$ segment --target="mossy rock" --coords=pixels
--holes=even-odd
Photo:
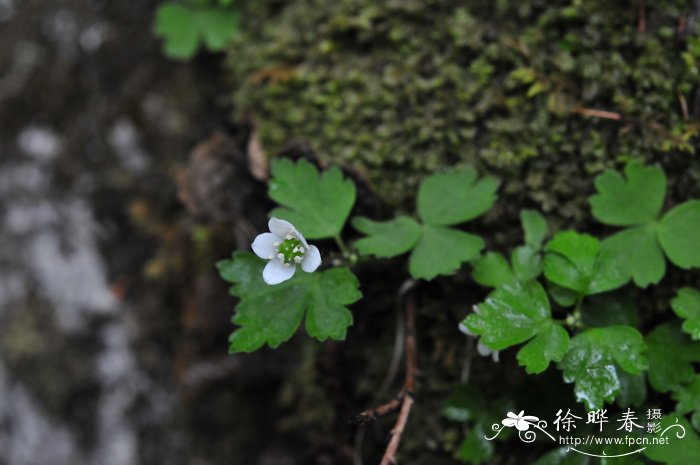
[[[228,63],[233,82],[233,101],[239,117],[255,115],[267,153],[275,153],[290,140],[305,139],[323,161],[343,164],[365,173],[378,196],[392,205],[402,205],[413,197],[416,184],[424,174],[446,166],[471,164],[509,178],[508,192],[515,196],[526,195],[544,210],[562,209],[564,217],[581,218],[585,201],[567,199],[589,195],[580,183],[606,167],[633,157],[686,165],[694,159],[699,130],[700,97],[697,87],[700,65],[700,47],[691,0],[605,2],[601,1],[457,2],[443,1],[296,0],[286,2],[263,0],[243,5],[244,30],[231,46]],[[696,165],[689,173],[694,180],[700,179],[700,170]],[[543,177],[561,179],[562,183],[541,182]]]

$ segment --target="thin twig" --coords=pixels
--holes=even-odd
[[[643,33],[642,34],[646,32],[646,10],[645,3],[646,2],[642,1],[639,6],[638,15],[638,26],[637,28],[639,33]]]
[[[608,111],[585,108],[578,107],[571,110],[572,112],[588,116],[596,117],[605,119],[616,120],[620,120],[622,116],[618,113]]]
[[[404,398],[401,410],[397,422],[393,431],[392,432],[392,437],[386,450],[381,462],[381,465],[392,465],[396,464],[396,452],[398,448],[404,428],[406,424],[414,401],[412,395],[406,395]]]
[[[689,118],[689,115],[687,102],[684,95],[680,93],[679,92],[678,97],[681,108],[683,116],[683,118],[686,122]]]
[[[403,304],[404,298],[417,284],[416,280],[408,279],[402,283],[396,295],[396,331],[393,351],[390,364],[385,377],[375,395],[378,399],[382,397],[394,380],[398,372],[404,349],[405,331],[405,327],[403,315]],[[402,403],[404,393],[403,388],[396,397],[391,401],[375,408],[366,410],[360,413],[353,418],[352,422],[360,425],[356,432],[354,444],[353,461],[353,465],[363,465],[362,454],[362,449],[366,430],[364,425],[386,414],[392,413],[400,408]]]
[[[381,462],[381,465],[391,465],[396,464],[396,453],[414,401],[413,396],[415,388],[415,383],[417,371],[416,341],[415,334],[415,302],[412,295],[409,295],[406,300],[405,333],[406,375],[404,385],[401,391],[400,396],[402,397],[400,413],[395,426],[392,432],[392,436]]]
[[[403,397],[403,391],[397,397],[386,403],[370,409],[368,409],[356,415],[352,422],[354,423],[365,424],[393,412],[398,410],[402,403]]]

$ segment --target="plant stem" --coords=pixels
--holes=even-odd
[[[349,256],[349,250],[340,236],[341,235],[334,235],[333,238],[341,251],[344,257],[348,258]]]

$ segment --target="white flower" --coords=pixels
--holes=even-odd
[[[524,415],[524,411],[522,409],[517,415],[512,412],[507,412],[507,418],[502,420],[502,424],[507,427],[511,427],[515,426],[519,431],[528,431],[530,424],[536,424],[539,420],[539,418],[534,416],[528,416]]]
[[[270,233],[263,233],[257,236],[251,246],[254,252],[258,257],[269,260],[263,271],[263,280],[270,285],[275,285],[290,279],[296,271],[296,265],[300,265],[305,272],[312,272],[318,268],[321,263],[321,259],[319,251],[314,245],[309,245],[299,231],[289,222],[275,218],[271,218],[268,223]]]

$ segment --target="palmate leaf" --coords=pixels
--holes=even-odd
[[[417,206],[419,215],[425,224],[449,226],[465,222],[480,216],[492,207],[496,199],[496,194],[499,184],[494,178],[488,176],[477,180],[477,172],[472,168],[449,171],[432,175],[426,178],[421,184],[418,191]]]
[[[172,4],[164,4],[159,7],[156,14],[155,25],[155,31],[156,35],[164,39],[164,52],[169,57],[179,59],[187,59],[192,57],[198,48],[199,37],[198,39],[199,29],[197,21],[191,10],[180,5]]]
[[[619,226],[632,226],[604,240],[604,249],[614,255],[625,273],[631,276],[637,286],[642,287],[658,283],[666,272],[665,256],[676,266],[686,269],[700,267],[700,249],[697,245],[697,232],[700,228],[700,201],[692,200],[677,206],[661,217],[661,210],[666,192],[666,177],[662,169],[656,166],[645,166],[636,160],[628,164],[625,169],[626,180],[618,172],[610,170],[598,176],[595,183],[598,193],[590,198],[593,214],[602,223]]]
[[[677,266],[684,269],[700,267],[700,216],[700,200],[692,200],[677,206],[664,215],[658,227],[658,237],[661,245],[670,261]]]
[[[667,415],[659,422],[662,430],[676,423],[684,428],[686,434],[681,438],[677,438],[678,427],[674,427],[667,432],[667,436],[670,438],[668,443],[664,443],[654,444],[652,441],[643,451],[644,455],[656,462],[658,462],[668,465],[685,465],[698,463],[700,456],[700,438],[697,433],[684,417],[673,415]]]
[[[205,44],[210,51],[219,51],[224,49],[238,31],[239,16],[237,11],[225,8],[208,8],[197,11],[197,18],[201,35]]]
[[[627,164],[625,168],[626,180],[618,172],[609,170],[595,178],[595,183],[598,193],[589,199],[594,217],[605,224],[617,226],[630,226],[646,224],[656,219],[662,207],[666,192],[666,176],[661,168],[654,166],[645,166],[640,162],[635,160]]]
[[[649,362],[643,354],[646,347],[643,337],[635,328],[628,326],[608,326],[610,327],[589,329],[571,339],[570,347],[560,364],[565,382],[575,383],[574,391],[578,400],[584,402],[590,411],[602,407],[605,402],[612,402],[615,396],[620,392],[621,384],[617,371],[618,367],[631,374],[636,375],[649,368]]]
[[[421,237],[422,233],[421,225],[411,218],[402,216],[390,221],[384,222],[376,222],[363,217],[354,218],[352,222],[353,226],[360,232],[367,234],[367,237],[357,240],[354,245],[361,253],[371,255],[378,257],[393,257],[407,252],[412,249]]]
[[[541,274],[542,270],[542,258],[541,251],[533,246],[528,244],[514,248],[511,254],[511,262],[514,274],[519,280],[524,281],[535,278]]]
[[[414,278],[430,280],[439,275],[450,275],[457,271],[462,263],[477,258],[485,242],[478,236],[451,228],[436,226],[424,226],[423,233],[418,243],[412,251],[409,262],[409,271]]]
[[[684,288],[679,290],[677,296],[672,300],[671,304],[672,308],[677,315],[685,320],[682,326],[683,331],[687,333],[695,340],[700,340],[700,291],[692,288]]]
[[[509,265],[507,260],[500,253],[494,252],[489,252],[473,262],[473,267],[472,278],[478,283],[484,286],[493,287],[499,287],[511,283],[515,281],[515,276]]]
[[[621,287],[629,280],[629,276],[621,268],[614,255],[605,249],[601,249],[600,242],[592,236],[572,231],[564,231],[556,234],[546,247],[547,252],[544,262],[544,274],[548,280],[562,287],[575,291],[581,295],[590,295],[612,290]]]
[[[474,235],[448,226],[473,219],[491,208],[495,201],[498,182],[488,177],[478,180],[475,171],[470,168],[461,170],[435,174],[428,177],[422,182],[418,192],[417,209],[422,222],[403,216],[384,222],[375,222],[363,217],[354,219],[353,226],[368,236],[355,242],[355,247],[362,253],[382,257],[393,257],[411,251],[409,262],[409,270],[413,278],[430,280],[440,275],[449,275],[455,273],[460,267],[462,263],[476,259],[484,245],[483,239]]]
[[[539,248],[546,237],[548,233],[548,227],[546,219],[538,212],[534,210],[522,210],[520,214],[521,223],[523,228],[525,244],[533,247],[534,248]]]
[[[677,412],[681,414],[687,414],[693,412],[700,412],[700,375],[696,374],[692,381],[689,384],[685,385],[673,393],[673,397],[677,402]]]
[[[236,252],[232,259],[219,262],[217,266],[223,279],[232,283],[231,294],[240,298],[232,321],[240,327],[231,336],[230,352],[252,352],[266,344],[274,348],[291,338],[305,316],[305,329],[309,335],[321,341],[328,339],[344,340],[347,329],[353,322],[352,315],[346,306],[362,298],[357,279],[349,269],[339,268],[306,274],[299,269],[293,278],[281,284],[272,286],[264,283],[262,273],[265,262],[251,253]]]
[[[303,159],[295,163],[288,159],[275,159],[272,164],[272,176],[269,187],[269,196],[283,207],[272,210],[271,215],[289,221],[308,239],[332,238],[339,235],[355,202],[356,192],[353,182],[343,177],[340,169],[334,167],[320,174],[312,164]]]
[[[519,350],[517,357],[519,364],[524,367],[528,374],[535,374],[544,372],[549,366],[551,362],[560,362],[569,348],[570,340],[569,334],[563,327],[558,324],[551,322],[545,329],[541,330],[538,334]]]
[[[170,3],[160,5],[156,14],[154,31],[156,35],[164,39],[164,52],[169,58],[185,60],[191,58],[196,52],[202,40],[210,51],[222,51],[238,30],[238,12],[223,5],[216,7],[210,7],[194,4],[186,6]]]
[[[536,278],[542,271],[542,262],[541,245],[548,232],[547,222],[542,215],[535,211],[529,210],[522,210],[520,216],[524,234],[525,244],[517,247],[512,250],[509,263],[504,256],[496,252],[490,252],[472,262],[473,267],[472,278],[481,285],[491,287],[498,287],[516,281],[526,281]]]
[[[469,331],[476,335],[481,336],[482,343],[494,350],[501,350],[526,341],[548,327],[551,322],[551,313],[549,301],[546,293],[540,284],[535,281],[523,283],[516,283],[498,288],[489,294],[488,298],[483,302],[477,305],[477,312],[468,315],[464,322]]]
[[[678,324],[674,323],[666,323],[656,327],[645,338],[648,351],[649,365],[648,378],[652,387],[659,392],[666,392],[680,389],[682,385],[692,382],[695,372],[693,362],[700,362],[700,343],[692,341],[688,336],[682,333]]]
[[[485,302],[478,305],[475,313],[471,314],[465,319],[464,324],[470,332],[481,337],[481,343],[494,350],[501,350],[529,340],[529,342],[518,351],[517,359],[528,373],[540,373],[546,370],[552,361],[560,361],[569,348],[569,335],[565,329],[553,322],[548,298],[542,286],[536,281],[510,283],[498,288],[491,293]]]
[[[623,230],[604,240],[603,248],[610,251],[623,270],[631,276],[638,287],[646,287],[650,284],[656,284],[662,279],[666,271],[666,264],[663,252],[657,238],[656,229],[653,224],[649,224]]]

